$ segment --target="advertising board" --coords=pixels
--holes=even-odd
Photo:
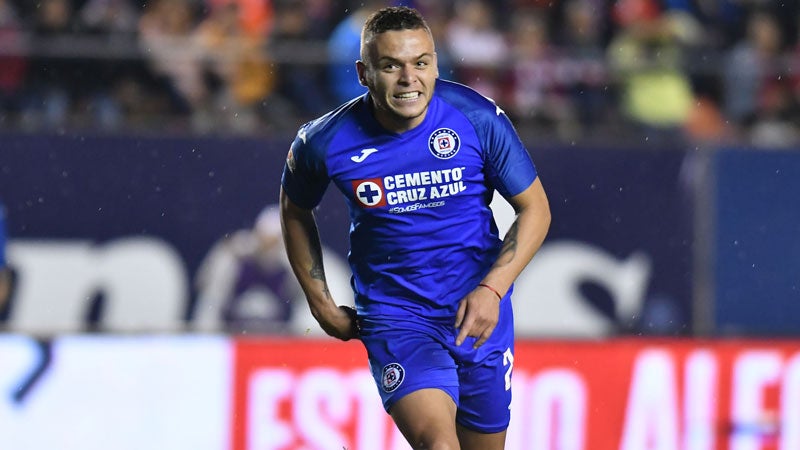
[[[720,333],[744,335],[800,335],[800,267],[800,202],[797,197],[800,192],[800,152],[756,152],[745,149],[731,149],[717,154],[715,159],[716,175],[714,220],[716,233],[714,243],[715,253],[714,274],[715,298],[714,309],[715,321]]]
[[[108,449],[299,450],[303,449],[358,450],[409,450],[407,445],[384,412],[360,343],[325,339],[240,339],[195,335],[171,336],[165,335],[120,337],[75,335],[44,342],[21,336],[1,335],[0,344],[0,448],[13,450]],[[507,438],[508,450],[797,450],[800,446],[800,341],[653,339],[628,338],[596,341],[522,340],[517,343],[512,370],[512,419]]]

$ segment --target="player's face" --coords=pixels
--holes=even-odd
[[[433,40],[427,31],[423,29],[390,31],[377,35],[368,44],[365,61],[358,61],[357,67],[361,83],[368,87],[374,105],[376,118],[383,126],[391,131],[400,132],[410,130],[422,122],[433,94],[434,87],[438,72]]]

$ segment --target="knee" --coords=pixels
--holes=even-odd
[[[451,432],[446,425],[437,426],[431,424],[423,429],[410,432],[407,430],[403,434],[410,446],[414,450],[461,450],[459,439],[455,431]]]

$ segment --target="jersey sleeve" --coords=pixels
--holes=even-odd
[[[283,190],[291,201],[302,208],[311,209],[317,206],[320,202],[330,181],[322,151],[309,143],[305,133],[306,129],[302,128],[292,143],[284,166],[281,181]]]
[[[483,122],[481,139],[485,154],[487,176],[492,186],[505,197],[512,197],[522,192],[532,184],[537,176],[537,171],[529,154],[508,117],[500,108],[495,106],[495,112],[490,117],[488,113]]]

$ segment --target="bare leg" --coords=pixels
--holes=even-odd
[[[414,450],[460,450],[455,424],[456,406],[450,395],[439,389],[423,389],[409,394],[400,399],[391,409],[390,413],[396,425]]]
[[[457,424],[457,434],[462,450],[504,450],[506,435],[506,430],[496,433],[482,433],[474,431]]]

